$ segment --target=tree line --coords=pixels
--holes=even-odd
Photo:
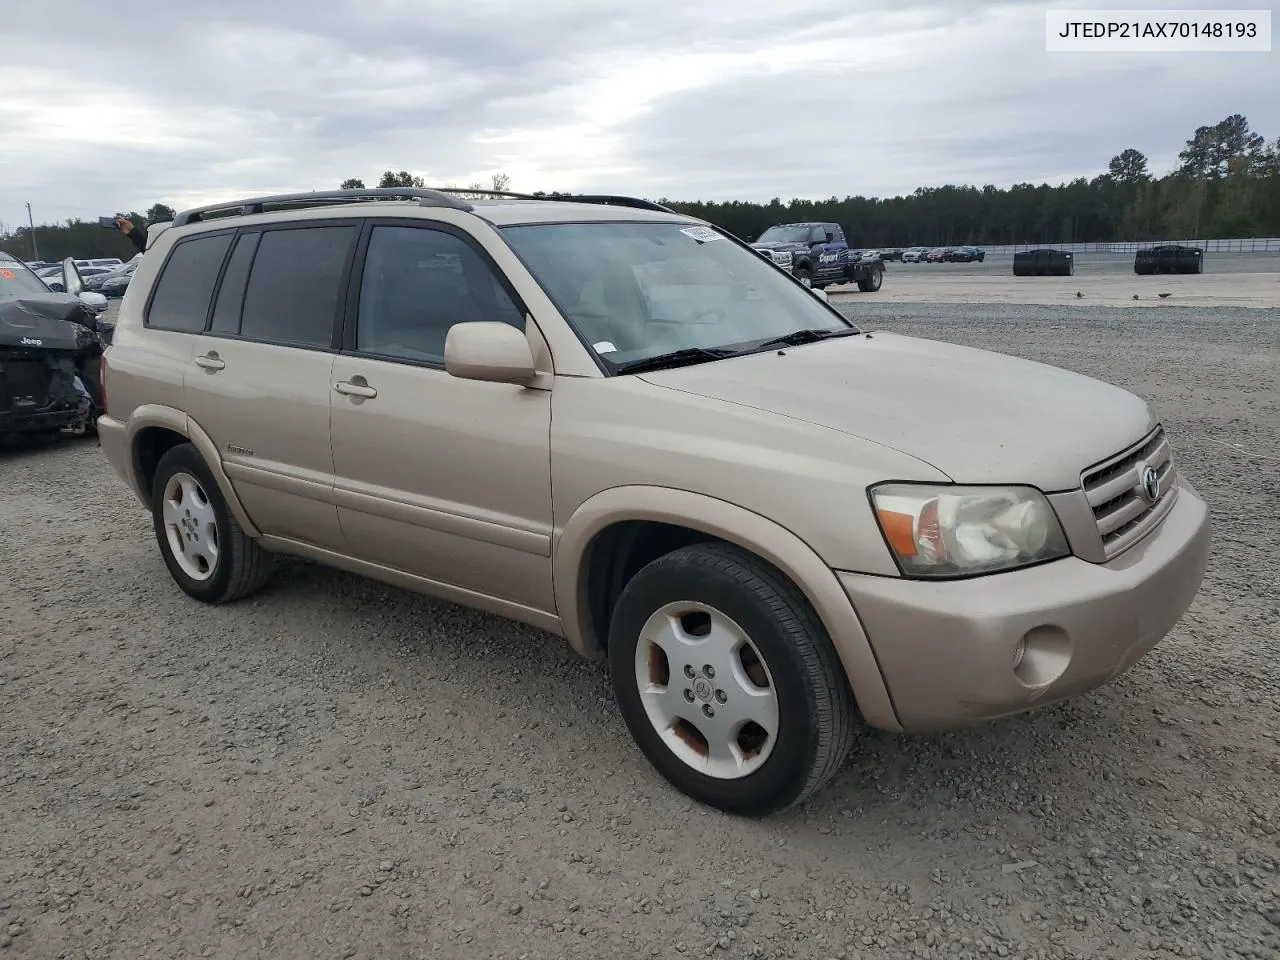
[[[1246,117],[1235,114],[1216,124],[1197,128],[1179,155],[1177,166],[1164,176],[1152,176],[1145,154],[1131,146],[1112,158],[1105,173],[1059,185],[1021,183],[1008,188],[951,185],[918,189],[909,195],[886,198],[851,196],[822,200],[700,202],[661,200],[674,209],[706,220],[749,240],[777,222],[830,221],[842,224],[852,245],[861,247],[1078,243],[1280,236],[1280,137],[1269,143],[1250,129]]]
[[[751,240],[775,223],[803,221],[840,222],[854,246],[1049,244],[1280,236],[1280,137],[1268,143],[1239,113],[1214,124],[1198,127],[1180,152],[1175,169],[1161,176],[1152,175],[1147,157],[1135,147],[1126,148],[1112,158],[1105,172],[1059,185],[1021,183],[1008,188],[951,185],[918,189],[910,195],[880,198],[851,195],[844,198],[714,202],[660,199],[661,204],[711,222],[738,236]],[[64,224],[36,226],[35,239],[41,258],[131,256],[134,249],[120,233],[99,227],[95,221],[68,220]],[[10,232],[0,228],[0,249],[27,258],[32,258],[31,230],[26,225]],[[423,178],[408,171],[386,170],[377,182],[378,187],[425,187]],[[499,172],[488,185],[473,183],[461,190],[510,190],[511,178]],[[139,219],[149,222],[172,219],[173,209],[158,203]],[[350,177],[339,185],[345,189],[365,189],[364,180]],[[569,196],[558,192],[534,191],[538,196]]]
[[[131,241],[117,229],[101,227],[96,220],[68,219],[62,224],[36,224],[34,234],[27,225],[9,232],[0,225],[0,249],[25,260],[39,259],[49,261],[56,261],[69,257],[85,259],[117,257],[126,262],[138,252]],[[148,224],[172,220],[175,215],[174,209],[162,203],[155,203],[144,213],[133,211],[122,214],[135,224]]]

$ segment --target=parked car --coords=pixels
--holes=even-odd
[[[915,247],[904,250],[901,257],[902,262],[907,263],[920,263],[928,252],[928,248],[922,247]]]
[[[949,258],[949,248],[937,247],[929,250],[925,257],[925,262],[930,263],[937,263],[946,262]]]
[[[901,262],[904,252],[903,248],[881,248],[881,258],[886,261]]]
[[[81,291],[77,270],[70,258],[62,263],[58,293],[20,261],[0,250],[0,436],[58,433],[66,430],[82,434],[92,433],[101,410],[98,384],[103,341],[98,334],[100,313],[106,306],[105,298]]]
[[[41,269],[37,274],[54,292],[63,292],[63,268],[61,264]],[[81,282],[88,278],[110,272],[108,267],[85,267],[81,268],[77,266],[77,271]]]
[[[108,297],[122,297],[127,289],[132,276],[139,264],[136,258],[86,283],[90,289],[95,289]]]
[[[124,262],[118,257],[104,258],[78,259],[74,261],[78,269],[83,273],[86,268],[104,268],[108,270],[121,265]]]
[[[1200,588],[1210,544],[1207,505],[1180,472],[1157,412],[1123,388],[1022,358],[859,327],[729,234],[652,202],[615,197],[463,199],[458,191],[400,188],[243,199],[180,213],[139,264],[103,365],[109,407],[99,422],[102,452],[151,515],[159,551],[176,585],[197,601],[225,604],[264,588],[277,553],[300,556],[559,632],[579,654],[607,657],[619,711],[644,755],[680,791],[721,809],[755,816],[803,801],[842,768],[857,721],[892,731],[937,729],[1025,711],[1081,693],[1122,675],[1173,627]],[[191,618],[205,645],[218,642],[214,621]]]

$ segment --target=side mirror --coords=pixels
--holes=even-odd
[[[476,321],[456,324],[448,332],[445,343],[445,368],[450,375],[458,378],[492,382],[522,384],[531,381],[536,375],[535,361],[525,333],[508,324],[500,322]]]
[[[828,243],[834,242],[834,234],[828,231],[825,235],[825,242]]]
[[[810,287],[810,292],[817,298],[825,303],[830,302],[825,290],[815,287]]]
[[[62,261],[62,285],[63,291],[74,296],[79,296],[83,289],[83,281],[75,264],[71,258],[67,258]]]
[[[95,312],[100,313],[107,309],[108,302],[106,297],[99,293],[88,291],[82,291],[79,295],[80,301],[87,307]]]

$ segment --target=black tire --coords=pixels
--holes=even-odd
[[[858,287],[861,292],[873,293],[879,291],[881,287],[883,278],[883,268],[878,265],[876,265],[860,278],[857,283]]]
[[[208,603],[227,603],[252,595],[265,585],[273,572],[274,558],[245,533],[229,509],[213,476],[203,458],[191,443],[182,443],[170,449],[159,459],[151,492],[153,528],[162,555],[171,575],[184,592],[196,599]],[[174,553],[164,518],[165,491],[169,481],[181,473],[196,479],[212,511],[216,526],[218,554],[207,579],[198,579],[185,572]]]
[[[812,270],[807,266],[800,266],[795,269],[793,273],[794,277],[800,282],[805,283],[808,281],[806,285],[812,286]]]
[[[614,610],[609,631],[609,656],[613,687],[625,722],[643,754],[667,781],[693,799],[726,812],[750,816],[764,816],[798,804],[820,789],[839,769],[851,747],[856,715],[852,692],[824,626],[801,593],[779,571],[744,550],[728,544],[700,544],[676,550],[646,565],[627,583]],[[665,606],[678,603],[704,604],[740,626],[758,652],[776,697],[778,730],[766,758],[757,769],[737,778],[717,778],[695,769],[667,745],[646,712],[637,676],[637,651],[645,623]],[[687,676],[668,662],[669,680]]]

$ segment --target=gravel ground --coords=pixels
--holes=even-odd
[[[538,632],[314,566],[292,562],[271,589],[243,604],[210,610],[185,598],[167,577],[144,515],[89,442],[0,453],[0,957],[530,958],[1079,958],[1280,956],[1280,524],[1280,311],[878,304],[868,296],[843,307],[868,326],[943,338],[1041,359],[1121,383],[1158,403],[1184,469],[1213,504],[1217,544],[1202,594],[1171,636],[1122,680],[1064,706],[947,735],[907,738],[867,731],[838,780],[804,809],[765,821],[744,821],[692,806],[648,769],[616,715],[603,666],[577,661],[562,642]]]

